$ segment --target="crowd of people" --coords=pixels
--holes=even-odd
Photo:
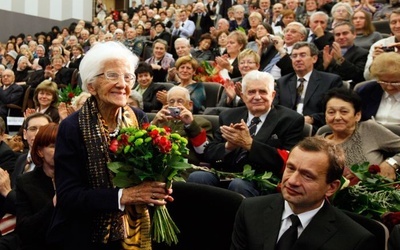
[[[306,0],[302,2],[291,0],[273,2],[269,0],[199,1],[186,5],[170,4],[166,1],[153,0],[150,4],[133,1],[127,10],[108,9],[102,0],[96,0],[96,15],[90,23],[82,20],[61,29],[55,25],[50,32],[12,36],[4,46],[0,43],[0,139],[8,132],[7,117],[14,113],[13,106],[21,106],[26,89],[32,89],[32,106],[21,112],[24,122],[19,132],[27,144],[23,152],[14,153],[4,141],[0,141],[0,249],[127,249],[132,242],[141,249],[151,249],[151,239],[139,236],[147,234],[151,211],[147,205],[159,206],[173,201],[172,189],[161,182],[153,181],[126,188],[115,188],[106,163],[113,160],[108,147],[123,127],[136,127],[149,122],[158,126],[167,126],[188,140],[188,162],[195,165],[205,165],[226,172],[242,172],[245,165],[250,165],[256,173],[271,172],[282,179],[281,193],[266,196],[254,182],[239,178],[232,179],[227,188],[246,197],[237,214],[232,239],[232,249],[290,249],[280,247],[287,242],[287,231],[296,231],[294,236],[298,249],[379,249],[372,234],[353,222],[327,201],[340,187],[340,177],[355,178],[348,167],[366,162],[380,166],[379,175],[396,181],[400,167],[400,137],[384,126],[389,125],[400,126],[400,8],[398,1],[383,4],[368,0],[354,1]],[[212,107],[206,107],[207,95],[204,84],[196,78],[204,61],[208,62],[224,80],[223,91],[219,103]],[[185,175],[186,181],[220,187],[220,176],[208,171],[192,170]],[[68,87],[84,90],[69,103],[59,102],[59,91]],[[387,20],[392,34],[382,34],[374,30],[373,20]],[[219,127],[215,128],[203,115],[219,114]],[[306,123],[312,126],[312,136],[304,139],[303,129]],[[317,133],[324,126],[329,128],[329,133]],[[341,240],[351,232],[351,242]],[[336,230],[321,230],[328,224]],[[155,116],[149,121],[148,113]]]

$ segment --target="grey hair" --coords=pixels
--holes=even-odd
[[[247,84],[252,82],[255,81],[261,81],[264,83],[265,83],[269,90],[273,91],[274,90],[274,86],[275,84],[273,76],[269,73],[256,70],[252,70],[245,75],[242,80],[242,93],[246,93],[245,92],[247,88]]]
[[[290,22],[286,27],[287,29],[290,25],[291,26],[295,25],[299,27],[299,32],[300,32],[305,36],[307,36],[307,30],[306,28],[302,23],[294,21],[295,22]]]
[[[174,45],[175,47],[177,43],[182,42],[186,45],[190,47],[190,41],[188,39],[184,38],[177,38],[174,43]]]
[[[349,17],[350,19],[353,14],[353,10],[351,6],[347,3],[344,3],[341,2],[337,3],[332,7],[331,12],[331,16],[333,16],[333,13],[337,11],[335,10],[340,7],[345,7],[346,10],[349,15]]]
[[[167,93],[167,100],[171,97],[172,93],[173,92],[177,90],[180,90],[184,92],[185,93],[185,97],[187,101],[191,101],[190,94],[189,90],[187,88],[179,86],[175,86],[171,88]]]
[[[98,43],[91,48],[86,54],[83,58],[80,64],[79,70],[82,81],[82,90],[88,92],[87,84],[94,82],[96,76],[103,72],[105,63],[112,60],[119,60],[127,62],[130,67],[129,72],[135,76],[135,70],[138,64],[139,58],[128,49],[121,43],[112,41],[104,43]],[[132,80],[135,82],[135,79]]]
[[[318,11],[314,13],[310,16],[310,19],[311,23],[313,19],[317,16],[323,16],[325,19],[326,23],[328,23],[329,17],[325,12],[321,11]]]
[[[143,96],[138,92],[136,90],[132,90],[130,94],[130,96],[132,99],[137,101],[139,106],[139,108],[143,110]]]

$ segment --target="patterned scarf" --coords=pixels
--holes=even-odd
[[[79,112],[79,124],[83,137],[88,156],[86,167],[90,186],[94,189],[110,188],[114,188],[112,181],[114,174],[108,169],[107,164],[110,160],[109,151],[109,147],[110,139],[107,132],[107,128],[103,124],[101,115],[98,109],[95,97],[90,97]],[[128,220],[144,220],[150,224],[149,219],[149,214],[146,206],[140,205],[126,208],[127,214],[121,211],[101,212],[94,213],[93,220],[92,241],[106,243],[109,241],[122,240],[126,241],[133,237],[130,231],[133,230],[145,235],[149,234],[149,228],[139,225],[133,229],[125,226]],[[129,106],[124,106],[119,124],[123,127],[138,127],[138,122],[135,114]],[[152,244],[144,241],[140,237],[136,237],[137,242],[130,244],[131,246],[124,249],[152,249],[147,247],[143,248],[144,245]],[[132,210],[136,212],[132,214]]]

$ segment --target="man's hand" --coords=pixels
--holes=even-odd
[[[322,25],[319,25],[314,29],[313,34],[318,38],[319,38],[323,36],[324,36],[324,29],[320,26]]]
[[[230,126],[226,126],[224,125],[220,127],[221,132],[223,137],[228,143],[226,147],[227,149],[231,150],[237,147],[240,147],[248,151],[251,149],[251,144],[252,146],[253,139],[250,134],[249,130],[246,124],[242,118],[241,122],[236,124],[231,124]]]
[[[4,197],[6,197],[11,190],[11,183],[9,175],[7,171],[1,168],[0,169],[0,194]]]
[[[156,94],[156,97],[158,101],[162,103],[164,105],[168,104],[167,103],[167,91],[165,90],[160,90],[162,91],[158,91]]]

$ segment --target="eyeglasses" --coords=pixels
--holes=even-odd
[[[35,126],[31,126],[26,129],[30,132],[31,132],[35,133],[39,131],[38,130],[41,128],[39,127]]]
[[[389,82],[381,81],[377,81],[377,83],[386,85],[395,86],[400,86],[400,82]]]
[[[302,59],[307,58],[305,57],[309,56],[307,53],[303,52],[304,53],[296,54],[292,54],[290,55],[291,59],[296,59],[298,57]]]
[[[238,64],[241,65],[243,65],[248,64],[248,65],[252,64],[256,64],[256,62],[250,61],[242,61]]]
[[[129,73],[118,74],[118,73],[112,71],[108,71],[94,76],[97,77],[104,75],[105,78],[110,81],[118,81],[119,77],[122,76],[124,77],[125,82],[129,82],[133,80],[136,77],[133,74]]]

